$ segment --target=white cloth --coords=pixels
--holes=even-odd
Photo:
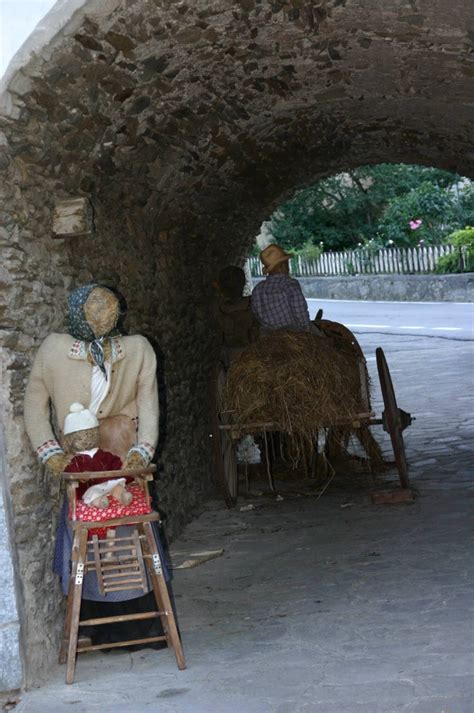
[[[84,430],[96,428],[99,426],[98,418],[92,412],[84,407],[81,403],[76,402],[71,404],[69,413],[66,417],[64,427],[64,435]]]
[[[92,369],[91,382],[91,399],[89,409],[95,416],[97,414],[100,406],[106,397],[110,389],[111,381],[111,362],[107,360],[104,364],[106,372],[107,378],[99,366],[94,365]]]
[[[245,435],[237,444],[236,454],[237,462],[245,464],[257,464],[261,462],[261,454],[259,446],[255,441],[253,435]]]
[[[85,503],[89,505],[97,498],[104,495],[108,495],[117,485],[122,485],[125,487],[126,482],[126,478],[120,478],[102,482],[89,487],[83,494],[82,499]]]

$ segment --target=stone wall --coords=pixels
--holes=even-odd
[[[209,310],[212,279],[222,265],[242,261],[263,219],[293,190],[327,174],[362,164],[390,161],[418,162],[473,174],[471,70],[467,24],[471,11],[469,0],[399,0],[389,3],[336,0],[196,0],[191,3],[175,0],[68,0],[60,6],[69,10],[46,36],[49,44],[33,43],[35,50],[18,70],[8,74],[0,104],[0,344],[2,419],[6,442],[7,495],[11,508],[21,590],[22,634],[26,643],[27,682],[39,681],[56,655],[61,597],[51,572],[52,546],[60,488],[36,464],[23,429],[22,406],[25,383],[37,346],[50,331],[62,329],[66,296],[70,288],[91,279],[104,280],[122,290],[129,302],[129,330],[147,334],[159,346],[163,388],[167,401],[166,422],[162,424],[160,492],[170,534],[180,529],[211,485],[207,428],[206,374],[216,346]],[[56,200],[87,197],[95,212],[95,232],[89,236],[53,239],[52,216]]]
[[[362,275],[351,277],[319,277],[297,278],[301,285],[305,297],[316,299],[392,301],[421,301],[474,302],[474,273],[447,275]],[[253,278],[254,284],[264,278]]]
[[[7,490],[7,477],[3,430],[0,423],[0,568],[2,580],[2,585],[0,589],[0,691],[7,691],[20,688],[23,683],[23,663],[22,658],[23,650],[20,626],[20,608],[17,596],[20,590],[21,584],[17,572],[16,551],[13,547],[14,540],[12,524],[13,519],[10,504],[9,490]]]
[[[196,253],[179,229],[160,230],[143,210],[121,212],[116,206],[94,200],[95,234],[54,240],[51,230],[55,196],[62,194],[52,176],[15,156],[15,140],[9,146],[4,140],[2,158],[6,180],[2,184],[1,238],[2,262],[2,301],[0,340],[3,403],[2,421],[6,436],[7,496],[11,503],[24,607],[23,634],[27,643],[27,682],[31,685],[43,678],[56,654],[62,617],[57,616],[63,601],[51,569],[53,543],[60,498],[59,485],[36,463],[23,427],[22,415],[24,388],[37,346],[50,331],[63,331],[67,292],[74,286],[95,280],[115,287],[125,294],[129,306],[128,331],[147,335],[157,349],[161,384],[160,478],[157,488],[168,537],[172,537],[186,522],[199,502],[209,493],[211,485],[208,446],[207,405],[207,372],[214,348],[209,328],[209,293],[215,266]]]

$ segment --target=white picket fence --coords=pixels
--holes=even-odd
[[[291,259],[291,274],[298,277],[370,274],[424,274],[433,272],[440,257],[459,251],[456,247],[449,245],[434,245],[432,246],[421,246],[410,248],[385,248],[377,250],[361,248],[340,252],[324,252],[319,258],[312,260],[299,255]],[[262,276],[262,266],[258,257],[249,257],[251,276]],[[462,265],[464,254],[458,253]]]

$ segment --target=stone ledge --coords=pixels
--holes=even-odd
[[[305,277],[297,278],[301,285],[304,294],[306,298],[381,301],[430,301],[463,302],[467,303],[474,302],[474,273],[438,275],[362,275],[351,277]],[[253,278],[254,285],[263,278]]]

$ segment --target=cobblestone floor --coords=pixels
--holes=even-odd
[[[138,713],[147,710],[166,713],[474,713],[473,688],[473,431],[474,419],[472,411],[473,343],[438,338],[382,337],[400,406],[416,415],[416,423],[405,433],[411,476],[419,495],[414,504],[373,506],[364,489],[332,485],[322,497],[287,497],[280,502],[263,497],[241,502],[256,505],[250,512],[228,511],[217,501],[208,503],[172,548],[191,552],[224,547],[223,556],[193,569],[176,571],[174,585],[188,669],[179,673],[169,651],[114,652],[108,655],[90,654],[79,657],[75,685],[63,685],[64,668],[53,671],[48,685],[24,695],[17,713],[69,712]],[[372,373],[375,369],[374,350],[382,338],[377,335],[360,336]],[[374,403],[380,410],[378,389]]]

